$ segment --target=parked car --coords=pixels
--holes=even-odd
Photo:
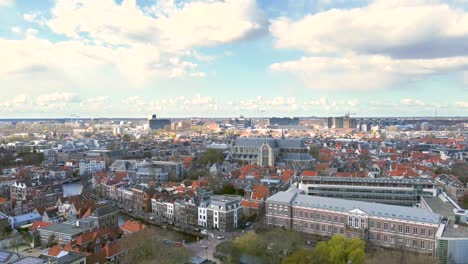
[[[247,222],[246,224],[245,222],[245,227],[250,227],[252,224],[252,222]]]
[[[154,220],[154,216],[150,216],[149,219],[149,220],[153,221]]]
[[[218,234],[217,239],[221,240],[225,239],[225,236],[223,235],[219,235]]]
[[[208,231],[205,229],[200,232],[200,233],[204,235],[208,235]]]

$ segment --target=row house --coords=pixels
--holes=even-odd
[[[282,227],[296,231],[329,237],[336,234],[343,235],[349,238],[358,237],[367,242],[375,245],[392,248],[406,248],[407,250],[434,255],[435,249],[436,235],[441,219],[440,215],[424,209],[340,199],[325,197],[310,196],[302,194],[296,189],[291,189],[285,192],[280,192],[267,199],[266,212],[267,224],[271,226]]]
[[[79,175],[81,176],[86,175],[90,175],[96,172],[102,171],[106,169],[106,161],[104,160],[81,160],[78,165],[79,171]]]
[[[243,216],[243,209],[241,205],[241,198],[237,196],[219,195],[212,195],[209,200],[205,200],[201,202],[198,208],[198,225],[203,227],[210,228],[218,229],[223,231],[227,231],[235,229],[239,226],[240,221]]]
[[[138,211],[147,212],[151,212],[152,208],[151,201],[151,199],[156,192],[156,190],[152,188],[151,188],[146,184],[137,184],[139,185],[135,185],[132,189],[132,204],[134,209]]]

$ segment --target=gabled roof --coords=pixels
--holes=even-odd
[[[138,232],[147,228],[148,227],[140,222],[139,222],[132,220],[127,220],[120,228],[125,231],[132,233]]]

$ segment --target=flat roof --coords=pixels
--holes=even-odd
[[[78,227],[75,225],[63,223],[59,223],[48,226],[39,228],[39,230],[44,230],[57,233],[61,233],[71,235],[76,235],[88,230],[88,228],[84,227]]]
[[[450,218],[454,219],[454,217],[453,210],[456,208],[449,202],[445,202],[441,199],[438,197],[423,197],[424,200],[433,212],[437,213],[448,219]]]
[[[468,226],[458,225],[453,224],[453,222],[449,221],[449,222],[446,226],[443,232],[442,237],[449,238],[463,238],[468,239]]]

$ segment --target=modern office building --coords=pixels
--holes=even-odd
[[[423,197],[421,204],[421,206],[441,215],[444,219],[436,234],[436,256],[438,264],[462,264],[467,263],[468,257],[468,224],[467,220],[468,216],[468,211],[460,208],[447,194],[443,193],[436,197]]]
[[[306,233],[329,237],[336,234],[340,234],[349,238],[358,237],[368,243],[384,247],[395,248],[430,254],[435,254],[436,240],[435,236],[441,221],[440,215],[425,209],[341,199],[304,195],[297,189],[290,189],[284,192],[279,192],[267,199],[266,204],[266,218],[267,224],[273,227],[280,227]]]
[[[419,203],[422,197],[432,197],[436,195],[436,191],[434,184],[431,180],[419,178],[413,179],[377,178],[334,177],[317,176],[313,177],[305,176],[299,181],[298,188],[309,195],[347,199],[381,203],[408,206],[414,206]]]
[[[234,161],[236,161],[251,164],[255,164],[263,166],[275,166],[275,162],[285,163],[285,165],[293,164],[300,165],[304,165],[312,163],[313,159],[309,154],[304,139],[298,138],[266,138],[244,137],[237,137],[231,149],[230,155]]]
[[[291,117],[293,118],[285,117],[273,117],[268,119],[268,125],[273,126],[298,126],[299,124],[299,118],[297,117]]]
[[[164,119],[156,118],[158,117],[154,114],[148,118],[148,124],[150,129],[153,130],[163,129],[167,126],[170,126],[171,124],[171,120],[169,119]]]
[[[222,195],[224,196],[212,195],[210,199],[201,202],[198,208],[198,225],[209,228],[213,228],[218,229],[224,231],[228,231],[237,228],[242,217],[243,208],[240,203],[242,197]]]

